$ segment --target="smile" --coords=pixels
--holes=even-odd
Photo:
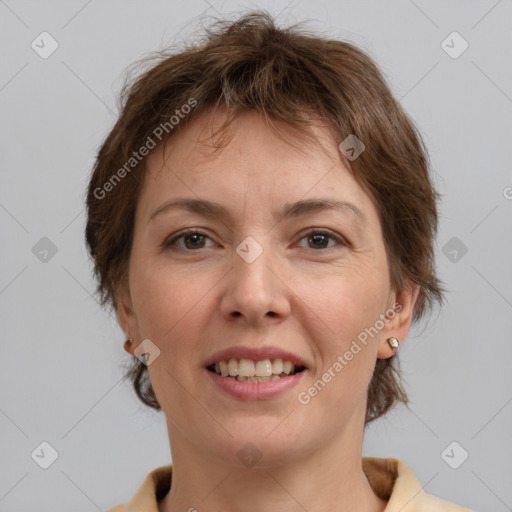
[[[230,378],[245,382],[264,382],[278,380],[282,378],[302,372],[305,368],[304,366],[295,366],[290,360],[284,360],[280,358],[255,361],[248,359],[238,359],[232,358],[228,360],[222,360],[209,366],[207,369],[221,376]]]

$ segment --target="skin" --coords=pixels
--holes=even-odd
[[[328,130],[317,124],[315,130],[322,145],[293,146],[279,138],[256,112],[247,112],[239,116],[228,132],[232,137],[227,145],[214,153],[210,139],[212,124],[222,122],[221,114],[201,114],[165,146],[148,155],[144,187],[137,206],[133,244],[129,266],[129,289],[119,292],[118,320],[126,336],[136,341],[124,347],[131,354],[140,341],[149,337],[161,353],[148,368],[152,386],[166,417],[173,461],[172,488],[159,506],[160,512],[174,512],[195,509],[202,511],[256,511],[276,509],[282,512],[305,510],[374,512],[384,510],[386,503],[373,492],[361,468],[361,460],[367,388],[377,358],[390,358],[395,352],[386,341],[391,335],[403,341],[409,329],[417,290],[410,282],[399,295],[391,288],[382,230],[375,206],[341,162],[336,141]],[[212,384],[204,370],[204,361],[216,351],[243,344],[253,347],[274,345],[299,355],[308,365],[299,385],[272,399],[252,401],[231,397]],[[297,401],[299,392],[306,391],[346,351],[361,332],[397,303],[401,309],[306,406]],[[362,223],[348,210],[322,211],[280,221],[271,215],[288,202],[327,197],[356,204],[366,219]],[[232,212],[232,218],[208,218],[179,208],[148,218],[165,201],[179,197],[207,199],[221,203]],[[234,251],[249,234],[263,247],[263,253],[250,265]],[[250,441],[262,456],[256,465],[247,468],[236,453]],[[206,237],[179,238],[172,247],[162,248],[163,243],[185,228],[199,229]],[[311,238],[307,228],[328,231],[341,238]]]

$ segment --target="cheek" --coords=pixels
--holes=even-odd
[[[331,418],[333,410],[339,411],[340,416],[355,409],[365,403],[368,385],[371,379],[376,362],[379,336],[364,339],[361,335],[368,328],[374,325],[382,312],[380,294],[373,288],[365,289],[344,283],[339,285],[333,293],[322,294],[322,309],[317,311],[319,316],[329,326],[329,330],[323,329],[325,336],[318,338],[319,327],[311,326],[318,354],[316,367],[310,383],[311,387],[304,390],[310,397],[319,396],[315,406],[319,415]]]
[[[179,328],[179,323],[189,321],[189,317],[193,316],[197,317],[195,310],[204,294],[205,285],[197,279],[191,279],[190,276],[164,265],[153,265],[146,263],[135,268],[131,287],[134,304],[142,336],[153,338],[164,342],[174,330]]]
[[[308,330],[314,344],[316,366],[312,382],[322,381],[317,387],[322,388],[324,396],[320,402],[335,404],[343,409],[363,399],[374,368],[377,356],[379,336],[368,335],[368,330],[374,326],[385,309],[388,290],[388,281],[385,273],[366,266],[362,271],[334,275],[320,286],[315,287],[315,297],[309,295],[308,304],[314,314],[307,317],[311,320]],[[324,390],[322,382],[327,383]]]
[[[169,268],[147,265],[144,270],[133,275],[133,289],[134,305],[142,339],[149,338],[160,350],[159,358],[152,364],[148,366],[149,377],[158,401],[168,416],[175,419],[184,414],[181,404],[185,402],[184,385],[190,377],[191,368],[183,362],[190,360],[190,353],[195,349],[194,340],[199,339],[205,328],[204,322],[205,312],[201,301],[204,297],[204,290],[209,288],[202,282]],[[201,308],[200,314],[197,308]]]
[[[362,330],[373,325],[385,308],[388,291],[388,285],[386,277],[373,272],[356,275],[344,276],[334,276],[315,289],[315,297],[310,296],[307,301],[309,305],[328,328],[322,330],[329,332],[337,341],[337,348],[343,348],[343,344],[350,340]]]
[[[160,358],[148,367],[151,381],[160,403],[163,404],[162,400],[175,403],[176,396],[170,396],[178,393],[178,398],[182,399],[179,385],[174,383],[170,375],[174,376],[180,383],[186,381],[195,370],[193,357],[201,347],[201,341],[208,330],[215,307],[207,290],[215,291],[214,284],[220,280],[215,275],[198,273],[192,277],[190,270],[182,271],[166,264],[152,265],[147,263],[143,266],[134,267],[132,293],[141,339],[148,338],[160,349]],[[166,390],[164,396],[158,396],[161,388]],[[192,360],[194,364],[188,365],[183,362]]]

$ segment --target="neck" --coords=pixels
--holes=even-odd
[[[277,509],[281,512],[297,512],[298,510],[335,512],[383,512],[387,503],[375,495],[361,467],[362,436],[346,435],[314,447],[311,451],[300,456],[293,456],[293,460],[281,459],[269,462],[263,468],[258,464],[252,467],[236,466],[221,459],[205,457],[205,452],[194,445],[177,430],[170,431],[173,465],[171,490],[159,504],[159,512],[208,511],[219,511],[234,512],[242,510],[249,512]]]

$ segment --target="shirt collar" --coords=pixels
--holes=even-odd
[[[427,509],[451,512],[471,512],[470,510],[445,501],[425,493],[422,486],[408,466],[403,462],[394,458],[384,458],[362,457],[362,468],[372,488],[377,496],[388,501],[385,512],[419,512]],[[158,512],[158,503],[169,491],[172,478],[172,464],[158,468],[149,473],[131,500],[121,509],[116,508],[107,512]]]

